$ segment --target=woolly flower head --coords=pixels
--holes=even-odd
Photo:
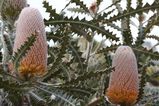
[[[11,25],[14,25],[15,20],[17,19],[22,9],[27,6],[27,4],[26,0],[3,0],[3,2],[0,10],[1,12],[2,19],[7,22]]]
[[[20,62],[20,66],[18,68],[19,75],[22,77],[31,77],[44,75],[46,73],[47,63],[47,43],[46,39],[45,26],[43,20],[43,19],[40,13],[37,9],[29,7],[25,7],[21,12],[18,20],[17,21],[16,31],[16,35],[13,51],[13,56],[17,51],[24,43],[27,39],[29,37],[33,34],[35,34],[36,38],[36,40],[31,48],[27,53],[22,59]],[[37,31],[36,35],[35,32],[35,31]]]
[[[137,63],[136,58],[132,50],[129,46],[121,46],[116,50],[115,55],[113,58],[112,67],[115,67],[115,69],[111,74],[110,79],[109,86],[107,90],[106,95],[111,103],[118,104],[125,104],[126,106],[130,106],[135,103],[138,96],[139,85],[138,72]]]

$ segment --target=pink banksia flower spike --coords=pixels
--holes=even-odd
[[[25,0],[3,0],[3,2],[0,10],[2,18],[2,19],[11,25],[14,25],[15,20],[17,19],[22,9],[27,6],[27,1]]]
[[[116,51],[114,57],[113,56],[112,67],[116,68],[112,72],[110,76],[109,86],[106,92],[106,95],[109,101],[114,104],[118,104],[122,105],[123,104],[127,106],[129,106],[133,105],[136,101],[138,97],[139,89],[139,83],[138,72],[137,61],[134,53],[130,47],[128,46],[119,46]]]
[[[16,31],[16,35],[14,43],[13,54],[14,55],[17,51],[24,43],[24,42],[28,40],[28,37],[33,36],[31,35],[37,36],[36,39],[36,40],[31,48],[21,60],[18,68],[18,72],[21,77],[35,77],[44,75],[47,71],[46,72],[47,66],[47,43],[45,30],[45,26],[43,20],[43,19],[40,13],[37,9],[30,7],[26,7],[21,11],[18,21],[17,19]]]

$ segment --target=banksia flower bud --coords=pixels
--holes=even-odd
[[[143,14],[141,14],[141,16],[140,14],[138,19],[140,23],[144,23],[143,22],[145,19],[147,17]]]
[[[17,19],[22,9],[27,6],[27,4],[26,0],[4,0],[2,4],[2,6],[0,10],[1,11],[1,15],[3,20],[8,22],[10,25],[14,25],[15,20]]]
[[[137,96],[138,98],[139,86],[138,71],[136,58],[132,50],[129,46],[121,46],[116,50],[115,55],[112,62],[112,67],[116,68],[115,69],[111,74],[110,79],[109,86],[107,90],[106,95],[111,103],[116,104],[120,104],[120,105],[124,104],[124,105],[129,106],[133,105],[136,102]]]
[[[17,50],[18,49],[25,43],[23,42],[27,41],[28,36],[29,37],[33,34],[35,34],[36,38],[36,40],[31,48],[28,52],[22,59],[20,62],[20,66],[18,68],[19,75],[23,77],[31,77],[44,75],[46,73],[47,63],[47,43],[46,39],[45,26],[43,20],[43,19],[40,13],[37,9],[29,7],[25,7],[21,12],[18,20],[17,21],[16,32],[16,36],[13,51],[13,56]],[[37,33],[34,32],[37,31]]]
[[[93,15],[95,15],[97,13],[98,9],[97,3],[95,1],[94,4],[93,2],[89,8],[89,12]]]

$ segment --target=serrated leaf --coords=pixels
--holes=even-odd
[[[82,53],[78,51],[80,50],[77,50],[80,48],[78,47],[74,45],[74,47],[70,42],[69,46],[72,51],[73,51],[74,57],[77,57],[75,59],[76,61],[74,62],[78,62],[82,72],[83,70],[84,72],[85,65],[84,61],[86,60],[83,58],[82,57]]]
[[[87,12],[89,12],[87,7],[86,6],[83,2],[84,1],[76,0],[71,0],[71,3],[75,3],[75,4],[80,6],[80,8],[81,8]]]
[[[140,53],[140,54],[144,54],[146,57],[150,57],[152,59],[159,59],[159,53],[158,52],[154,52],[151,50],[147,50],[144,48],[140,49],[134,48],[132,48],[133,50]]]
[[[85,14],[89,15],[89,13],[85,11],[81,8],[77,8],[73,7],[75,8],[68,8],[67,10],[71,12],[78,13]]]
[[[97,6],[99,6],[103,1],[104,0],[97,0]]]
[[[127,28],[129,29],[124,30],[123,33],[123,40],[124,38],[123,43],[125,45],[132,45],[133,39],[131,34],[130,27]],[[129,25],[128,24],[128,26],[129,26]]]
[[[56,56],[57,58],[54,59],[54,61],[52,61],[52,65],[50,69],[49,68],[49,72],[45,75],[43,79],[44,81],[48,81],[49,80],[53,77],[54,73],[59,72],[61,71],[59,71],[60,65],[62,62],[62,57],[63,59],[65,52],[66,54],[66,49],[68,48],[69,42],[68,43],[69,39],[69,36],[65,35],[61,38],[61,48],[59,49],[60,53],[59,51]],[[52,51],[48,51],[53,55],[51,56],[55,57],[54,54],[54,52]]]
[[[144,92],[144,88],[146,84],[148,78],[146,74],[146,69],[149,65],[150,66],[151,63],[147,63],[149,64],[146,64],[143,66],[139,72],[141,74],[140,81],[139,90],[139,94],[137,100],[138,103],[139,101],[143,96]]]
[[[142,44],[143,44],[145,37],[144,30],[146,29],[141,25],[140,25],[138,30],[139,30],[138,36],[136,41],[135,44],[137,46],[141,45]]]
[[[152,5],[146,4],[145,6],[141,7],[137,7],[136,9],[130,8],[128,13],[127,10],[123,11],[122,15],[120,12],[118,15],[111,17],[109,18],[111,19],[107,19],[103,22],[105,23],[108,23],[119,20],[126,17],[131,16],[136,16],[134,15],[142,12],[148,12],[150,9],[152,11],[158,8],[159,8],[159,5],[158,5],[154,3]]]
[[[93,72],[93,71],[88,72],[84,72],[83,75],[78,76],[76,79],[72,79],[71,81],[66,82],[63,84],[60,85],[63,86],[67,85],[67,86],[71,84],[71,85],[79,82],[80,81],[84,80],[85,78],[85,80],[93,77],[97,77],[97,75],[100,75],[104,73],[108,74],[115,68],[110,68],[100,71]]]
[[[29,85],[24,84],[21,84],[14,82],[9,81],[11,80],[2,80],[4,79],[0,77],[0,88],[3,88],[4,90],[9,92],[10,93],[14,94],[16,92],[22,92],[27,90],[27,87],[26,89],[24,88]]]
[[[28,37],[27,42],[26,40],[22,46],[21,44],[21,46],[18,50],[17,48],[17,53],[16,51],[12,58],[13,64],[15,68],[16,69],[17,69],[20,61],[27,53],[31,48],[32,45],[33,47],[33,45],[36,40],[36,35],[31,35],[33,36]]]
[[[97,19],[92,22],[101,22],[101,21],[106,19],[109,15],[113,13],[116,9],[112,9],[112,10],[106,13],[104,11],[103,15],[101,12],[98,16]]]
[[[150,35],[145,37],[148,38],[154,39],[158,41],[159,41],[159,37],[155,35]]]
[[[119,45],[115,45],[108,47],[104,48],[101,50],[97,51],[97,55],[99,53],[108,53],[109,51],[113,51],[117,49]]]
[[[94,31],[98,31],[96,32],[101,33],[104,35],[106,35],[106,37],[114,40],[118,40],[118,38],[114,36],[113,35],[113,34],[109,32],[109,31],[104,29],[100,27],[95,24],[91,24],[86,21],[83,20],[85,19],[81,20],[80,20],[77,18],[73,20],[74,19],[69,19],[65,18],[65,20],[58,20],[48,21],[44,23],[48,26],[49,25],[64,24],[68,24],[66,23],[79,25],[90,28]],[[76,21],[77,20],[79,21]]]
[[[155,14],[152,16],[150,18],[148,22],[148,23],[145,28],[144,33],[143,35],[146,36],[146,34],[150,33],[150,32],[154,25],[159,25],[159,21],[157,20],[159,20],[159,16],[156,14],[158,13]]]
[[[52,90],[48,89],[48,87],[46,88],[45,86],[45,89],[40,87],[36,86],[37,90],[38,88],[39,90],[44,92],[50,95],[50,96],[53,95],[55,96],[55,100],[53,101],[57,101],[59,105],[63,105],[67,106],[65,105],[72,106],[80,106],[81,103],[80,103],[79,99],[74,97],[73,95],[69,95],[69,94],[62,91],[56,89]]]
[[[43,2],[43,6],[46,10],[46,12],[50,13],[50,18],[58,19],[64,17],[62,16],[58,14],[57,14],[55,9],[52,9],[52,6],[48,4],[50,3],[45,0]]]

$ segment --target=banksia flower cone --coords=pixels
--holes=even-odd
[[[110,79],[109,86],[107,90],[106,95],[111,103],[116,104],[120,104],[120,105],[124,104],[124,105],[129,106],[133,105],[136,102],[137,96],[138,98],[139,86],[138,71],[136,58],[132,50],[129,46],[119,46],[115,53],[114,59],[113,57],[112,67],[116,68],[115,69],[111,74]]]
[[[26,0],[4,0],[2,4],[2,6],[0,10],[1,11],[1,15],[3,20],[8,22],[8,23],[13,25],[15,21],[18,17],[22,9],[27,6],[27,4]]]
[[[16,32],[16,36],[13,51],[13,56],[17,50],[18,49],[25,43],[23,42],[27,41],[28,36],[29,37],[33,34],[35,34],[36,38],[36,40],[31,48],[27,53],[21,60],[20,62],[20,66],[18,68],[19,75],[23,77],[31,77],[44,75],[46,73],[47,63],[47,43],[46,39],[45,26],[43,20],[43,19],[40,13],[37,9],[29,7],[25,7],[20,14],[19,18],[17,22]],[[36,35],[35,32],[35,31],[37,31]]]

